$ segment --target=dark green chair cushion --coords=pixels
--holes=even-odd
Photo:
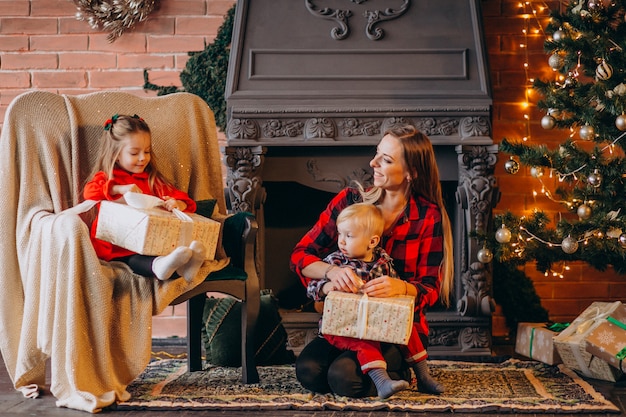
[[[206,362],[211,365],[236,367],[241,366],[241,302],[231,297],[227,298],[206,298],[204,310],[202,336],[205,348]],[[261,299],[260,312],[255,328],[255,360],[257,365],[272,365],[295,363],[295,356],[293,352],[287,349],[287,334],[278,310],[278,302],[269,290],[261,290]]]

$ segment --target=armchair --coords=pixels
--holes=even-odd
[[[259,287],[254,260],[254,243],[257,226],[254,218],[246,217],[241,221],[242,228],[232,236],[227,232],[222,241],[233,262],[220,249],[215,261],[206,261],[197,276],[189,283],[183,279],[161,281],[134,275],[124,263],[100,261],[96,256],[89,238],[89,213],[78,214],[74,209],[82,200],[82,190],[93,164],[104,121],[116,113],[137,114],[146,120],[152,131],[152,149],[160,158],[160,169],[177,186],[197,201],[213,201],[212,218],[223,222],[226,231],[237,218],[226,214],[221,158],[213,114],[204,101],[192,94],[183,93],[147,98],[120,92],[101,92],[74,96],[34,91],[17,96],[7,109],[0,139],[0,163],[3,179],[0,183],[0,232],[4,238],[0,263],[0,351],[15,388],[28,397],[38,397],[45,385],[45,361],[51,361],[50,391],[57,399],[57,405],[93,412],[130,398],[126,388],[145,368],[150,359],[152,317],[171,304],[189,300],[189,371],[201,368],[199,333],[201,326],[201,307],[205,291],[225,292],[243,300],[242,317],[242,380],[249,383],[258,381],[251,338],[259,307]]]

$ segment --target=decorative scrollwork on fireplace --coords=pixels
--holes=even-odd
[[[229,169],[226,181],[231,205],[234,212],[255,212],[255,209],[263,203],[264,197],[264,193],[261,186],[262,183],[260,169],[261,171],[263,160],[263,149],[260,147],[231,147],[226,150],[225,162]]]
[[[384,35],[384,31],[378,27],[375,27],[378,23],[398,18],[405,13],[409,6],[411,0],[405,0],[398,10],[390,8],[383,10],[372,10],[374,11],[367,10],[364,15],[367,19],[366,32],[367,37],[372,40],[378,40],[382,39]]]
[[[482,136],[489,136],[490,130],[489,121],[484,117],[467,117],[461,120],[460,129],[461,137]]]
[[[353,14],[351,10],[347,10],[333,9],[328,7],[320,8],[314,5],[312,0],[305,0],[305,4],[308,11],[314,16],[329,20],[333,20],[338,26],[331,29],[331,38],[338,40],[344,40],[350,35],[349,19]],[[384,32],[381,28],[377,27],[378,23],[395,19],[403,15],[409,7],[411,0],[404,0],[398,9],[391,8],[387,8],[383,10],[366,10],[363,14],[367,21],[365,29],[366,36],[371,40],[377,41],[384,37]],[[366,0],[349,0],[358,5],[366,2]]]
[[[337,137],[337,129],[335,123],[332,119],[328,118],[321,117],[319,118],[312,118],[307,120],[305,124],[304,137],[306,139],[333,138]]]
[[[372,136],[380,134],[381,121],[377,120],[361,120],[357,118],[346,118],[339,124],[341,128],[341,132],[343,136],[347,137],[358,136]]]
[[[494,175],[494,168],[497,158],[493,152],[489,152],[486,146],[474,146],[469,148],[469,152],[465,152],[459,155],[459,185],[458,192],[460,192],[467,207],[474,217],[471,223],[473,227],[470,230],[485,232],[493,204],[493,200],[492,196],[496,183],[496,179]]]
[[[471,316],[475,317],[482,316],[490,316],[495,309],[495,302],[490,295],[491,293],[491,284],[488,277],[485,265],[479,262],[472,262],[467,271],[464,271],[461,277],[462,284],[464,288],[464,295],[457,303],[457,310],[464,316]]]
[[[461,330],[460,334],[459,341],[461,345],[461,351],[466,351],[475,348],[479,348],[488,347],[490,344],[490,335],[485,328],[477,327],[466,327]]]
[[[236,139],[258,139],[260,130],[256,121],[249,119],[231,119],[227,126],[227,130],[229,137]]]
[[[302,135],[304,127],[304,123],[302,121],[294,120],[289,120],[283,121],[275,119],[272,119],[263,124],[263,135],[268,138],[283,137],[296,137]]]

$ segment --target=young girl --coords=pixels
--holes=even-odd
[[[324,262],[330,263],[327,272],[334,268],[351,268],[362,281],[359,286],[374,279],[385,276],[400,279],[394,268],[392,259],[379,244],[383,234],[385,221],[381,210],[371,203],[355,203],[344,208],[337,217],[336,224],[339,249],[324,258]],[[380,342],[365,340],[349,337],[323,334],[323,336],[331,345],[343,350],[350,350],[356,353],[362,372],[369,376],[375,384],[379,398],[385,399],[402,390],[409,388],[409,383],[404,380],[393,380],[387,372],[387,363],[383,355]],[[427,354],[417,332],[413,328],[407,345],[399,347],[408,362],[413,368],[418,379],[418,383],[422,390],[431,393],[440,393],[444,388],[433,379],[427,370],[422,368],[426,363]],[[320,280],[313,280],[308,284],[307,294],[317,301],[321,301],[329,291],[337,290],[334,285],[327,277]]]
[[[132,116],[116,114],[105,123],[97,162],[84,191],[84,198],[98,201],[107,200],[123,200],[125,192],[134,192],[153,195],[165,200],[163,207],[170,212],[175,208],[190,213],[196,211],[196,203],[184,192],[177,189],[158,172],[155,157],[151,150],[151,132],[145,121],[137,115]],[[116,260],[127,263],[136,274],[165,280],[182,275],[188,282],[193,279],[204,261],[206,249],[201,242],[193,241],[189,247],[181,246],[177,248],[168,255],[155,257],[138,254],[105,241],[95,238],[98,218],[92,224],[90,235],[98,257],[106,261]]]

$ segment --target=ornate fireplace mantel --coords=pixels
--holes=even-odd
[[[498,151],[491,137],[491,98],[477,0],[238,0],[226,93],[228,112],[227,145],[224,150],[227,169],[227,185],[233,210],[255,212],[261,224],[259,258],[264,286],[276,290],[294,278],[288,268],[289,253],[300,236],[311,224],[297,224],[290,235],[282,224],[266,225],[264,220],[269,214],[291,224],[298,211],[279,205],[266,212],[277,191],[268,192],[268,184],[298,183],[309,189],[335,193],[355,180],[367,185],[371,178],[369,162],[384,130],[399,124],[412,124],[428,135],[434,144],[442,181],[453,185],[448,208],[454,223],[455,255],[455,304],[450,308],[439,307],[427,313],[431,328],[429,352],[432,358],[441,355],[486,355],[491,349],[492,278],[490,265],[476,259],[481,247],[468,235],[473,231],[486,231],[491,225],[491,211],[500,196],[493,173]],[[291,329],[297,331],[314,331],[315,319],[309,329]],[[304,198],[296,194],[291,200]]]

